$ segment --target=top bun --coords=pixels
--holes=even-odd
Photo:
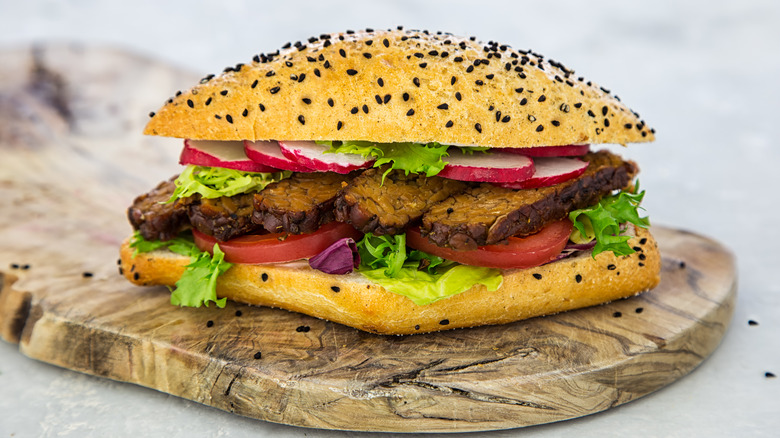
[[[178,93],[152,117],[145,129],[146,134],[196,139],[225,140],[362,140],[384,143],[401,142],[453,144],[498,147],[527,147],[587,143],[626,143],[654,140],[654,132],[639,117],[605,89],[574,75],[573,71],[534,52],[514,49],[495,42],[485,43],[448,34],[404,30],[366,31],[319,35],[305,43],[286,44],[281,51],[255,56],[251,63],[228,68],[218,76],[209,75],[191,90]]]

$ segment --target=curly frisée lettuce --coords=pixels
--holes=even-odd
[[[649,217],[639,217],[639,205],[644,197],[645,191],[639,192],[639,182],[629,191],[622,191],[615,195],[611,195],[602,199],[599,203],[592,207],[573,211],[568,215],[575,227],[570,240],[576,243],[586,243],[597,240],[592,252],[593,257],[602,252],[611,251],[617,256],[628,255],[636,252],[627,243],[631,236],[621,235],[621,224],[631,223],[639,227],[646,228],[650,226]]]
[[[208,306],[211,301],[221,308],[225,307],[227,298],[217,299],[216,290],[216,282],[218,277],[233,265],[224,261],[224,254],[216,243],[213,248],[213,256],[207,252],[200,251],[195,244],[190,234],[182,234],[170,241],[149,241],[145,239],[136,230],[129,246],[134,249],[134,257],[140,253],[148,252],[164,248],[181,255],[190,256],[190,263],[186,265],[184,273],[171,291],[171,304],[188,307],[199,307],[203,305]]]
[[[175,181],[176,188],[167,203],[173,202],[178,199],[200,194],[204,198],[211,198],[228,197],[247,192],[261,190],[271,183],[279,181],[290,176],[293,172],[287,171],[268,173],[260,173],[246,172],[225,168],[188,165]]]
[[[389,291],[409,298],[417,305],[426,305],[468,290],[476,284],[481,284],[491,291],[497,290],[503,279],[498,269],[462,265],[418,250],[412,250],[407,254],[405,234],[390,236],[376,236],[368,232],[357,245],[361,260],[358,272]]]

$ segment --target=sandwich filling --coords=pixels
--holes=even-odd
[[[628,222],[645,227],[650,223],[636,213],[642,194],[633,193],[631,183],[638,171],[637,165],[607,151],[587,152],[576,158],[586,164],[582,173],[542,187],[515,189],[484,181],[464,181],[396,169],[388,162],[343,173],[329,172],[291,172],[249,173],[226,168],[235,175],[215,177],[220,168],[189,165],[184,172],[138,197],[128,209],[128,217],[136,232],[134,245],[137,249],[166,247],[166,242],[192,239],[194,246],[186,251],[219,255],[219,263],[212,264],[211,271],[201,269],[198,275],[212,275],[215,270],[223,272],[230,263],[277,263],[301,259],[316,260],[310,266],[331,273],[358,272],[393,292],[405,295],[421,306],[467,290],[479,283],[494,291],[500,286],[502,269],[531,268],[580,251],[612,251],[620,255],[632,253],[621,233]],[[197,305],[217,301],[215,291],[193,291],[204,300],[178,299],[178,304]],[[349,256],[344,255],[347,241],[355,241]],[[199,282],[185,279],[183,284],[191,286]],[[202,288],[214,286],[209,282],[201,281]]]

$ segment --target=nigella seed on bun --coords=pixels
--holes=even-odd
[[[180,162],[185,166],[179,175],[137,198],[127,212],[135,233],[120,249],[126,278],[139,285],[172,285],[172,304],[188,306],[224,305],[224,299],[288,309],[380,334],[407,334],[509,322],[607,302],[651,289],[659,282],[660,254],[638,207],[644,194],[635,181],[639,166],[607,151],[591,151],[592,145],[653,141],[655,131],[606,89],[575,75],[574,71],[533,51],[430,31],[370,30],[315,36],[207,77],[188,91],[179,92],[151,116],[144,133],[186,139]]]

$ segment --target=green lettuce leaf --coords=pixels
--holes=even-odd
[[[373,166],[378,167],[389,163],[390,165],[384,176],[394,169],[403,170],[406,174],[413,173],[422,173],[429,177],[438,174],[447,163],[441,159],[449,154],[447,152],[448,146],[433,142],[427,144],[405,143],[396,143],[380,144],[363,141],[349,141],[345,142],[333,141],[319,141],[317,143],[331,146],[327,153],[348,153],[357,154],[367,158],[371,157],[376,159]]]
[[[271,173],[262,173],[244,172],[232,169],[188,165],[175,181],[176,188],[167,203],[171,203],[178,199],[200,194],[204,198],[213,198],[234,196],[238,194],[261,190],[271,183],[281,180],[290,176],[292,172],[286,171]]]
[[[620,225],[629,222],[639,227],[646,228],[650,226],[649,217],[639,217],[639,206],[646,191],[639,192],[639,182],[631,191],[622,191],[615,195],[611,195],[602,199],[599,203],[592,207],[573,211],[568,215],[575,227],[570,239],[576,243],[585,243],[597,239],[592,252],[593,257],[602,252],[611,251],[618,256],[631,254],[635,252],[627,243],[630,237],[621,235]]]
[[[175,287],[171,292],[171,304],[189,307],[209,306],[209,302],[214,302],[219,308],[225,308],[227,298],[217,299],[216,290],[216,282],[218,277],[233,265],[224,261],[224,254],[216,243],[213,248],[213,257],[207,252],[201,252],[196,256],[191,256],[191,262],[187,265],[184,273],[176,283]]]
[[[213,249],[214,255],[199,250],[190,233],[183,233],[170,241],[150,241],[145,239],[136,231],[133,236],[130,245],[134,250],[134,258],[137,254],[164,248],[181,255],[190,257],[190,261],[181,277],[176,283],[175,288],[171,288],[171,304],[175,305],[193,307],[208,306],[210,302],[214,302],[218,307],[223,308],[226,302],[225,298],[218,300],[216,293],[216,279],[233,265],[224,261],[224,254],[216,243]]]
[[[503,279],[498,269],[475,267],[463,265],[417,250],[412,250],[407,253],[405,234],[393,236],[376,236],[368,232],[357,245],[361,260],[361,265],[358,270],[362,275],[392,292],[410,298],[416,305],[426,305],[468,290],[476,284],[483,284],[492,292],[499,287]]]

